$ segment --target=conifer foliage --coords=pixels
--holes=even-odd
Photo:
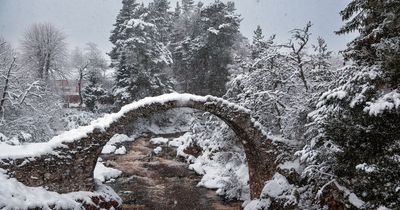
[[[355,31],[359,31],[359,36],[350,43],[348,48],[344,53],[347,58],[355,63],[344,69],[349,73],[339,79],[340,85],[336,88],[323,94],[318,105],[318,109],[310,115],[319,127],[319,132],[312,138],[306,147],[309,151],[306,156],[311,163],[319,166],[318,171],[332,174],[342,184],[354,190],[361,199],[368,201],[369,207],[374,208],[381,206],[397,209],[400,202],[399,189],[400,166],[399,162],[400,146],[400,137],[398,129],[400,125],[400,88],[399,83],[400,61],[400,30],[399,26],[400,16],[400,3],[396,1],[382,0],[354,0],[341,12],[345,25],[336,33],[343,34]]]
[[[164,66],[172,63],[171,54],[162,41],[164,37],[160,33],[158,24],[165,24],[159,19],[163,17],[151,14],[155,12],[159,13],[163,9],[154,8],[150,9],[142,4],[138,4],[135,0],[124,0],[122,8],[116,20],[115,28],[112,32],[110,40],[114,46],[110,54],[112,61],[112,65],[116,70],[116,80],[114,88],[114,93],[117,105],[122,105],[144,97],[158,95],[169,91],[170,88],[167,81],[161,79],[163,75]],[[153,7],[158,6],[166,6],[161,4],[152,4]],[[169,13],[162,13],[165,15],[169,15]]]

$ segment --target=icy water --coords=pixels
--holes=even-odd
[[[153,149],[159,146],[151,144],[148,137],[142,137],[132,142],[126,143],[127,155],[108,155],[103,157],[109,165],[122,171],[124,173],[114,182],[108,183],[120,196],[124,200],[123,209],[140,210],[233,210],[241,210],[241,202],[226,202],[212,190],[201,187],[195,187],[201,177],[194,172],[188,169],[188,165],[176,156],[176,150],[167,146],[162,146],[162,152],[157,155],[153,154]],[[162,137],[177,137],[178,133]]]

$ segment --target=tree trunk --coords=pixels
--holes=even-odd
[[[11,71],[14,65],[16,58],[13,58],[13,60],[8,70],[6,78],[4,87],[2,97],[0,103],[0,112],[1,112],[3,116],[4,114],[4,105],[7,94],[8,85],[10,76],[11,76]]]
[[[82,88],[83,73],[83,69],[81,69],[79,73],[78,89],[79,98],[80,100],[79,105],[79,109],[81,109],[83,104]]]

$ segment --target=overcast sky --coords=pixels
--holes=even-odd
[[[68,44],[71,49],[77,46],[84,47],[85,43],[91,41],[97,43],[103,51],[109,51],[111,45],[108,40],[116,16],[121,6],[121,0],[0,0],[0,35],[12,43],[17,46],[25,29],[31,24],[37,22],[51,22],[63,31],[67,36],[67,40]],[[306,22],[310,20],[314,24],[312,30],[314,43],[317,36],[322,36],[327,40],[329,47],[333,50],[337,51],[345,48],[346,43],[353,38],[350,36],[338,36],[333,33],[340,27],[342,23],[338,12],[345,7],[349,0],[235,0],[238,13],[242,15],[241,32],[246,36],[251,38],[257,25],[261,25],[262,28],[267,35],[273,34],[277,34],[278,41],[283,42],[287,41],[291,37],[287,32],[294,28],[304,27]],[[171,0],[171,6],[175,6],[177,0]],[[215,0],[203,0],[203,2],[212,2]],[[151,0],[140,0],[147,3]]]

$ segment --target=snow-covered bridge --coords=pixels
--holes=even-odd
[[[175,108],[186,107],[212,113],[228,124],[239,138],[244,147],[248,163],[251,195],[253,198],[259,196],[266,180],[271,179],[275,172],[276,166],[276,160],[279,152],[276,145],[268,139],[258,123],[252,118],[249,110],[222,99],[210,96],[199,96],[188,94],[181,94],[173,93],[155,97],[149,97],[125,106],[117,113],[108,114],[101,118],[94,121],[89,125],[72,130],[55,137],[47,143],[37,143],[20,146],[5,146],[0,148],[0,167],[6,170],[9,175],[28,186],[42,186],[49,190],[64,193],[78,191],[93,191],[96,187],[93,176],[95,165],[103,147],[114,134],[124,132],[124,127],[139,118],[147,117],[154,113],[164,111]]]

